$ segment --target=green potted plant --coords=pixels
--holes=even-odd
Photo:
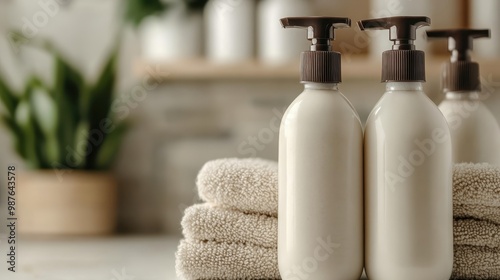
[[[107,234],[113,232],[116,222],[117,187],[114,179],[109,170],[117,153],[121,139],[126,129],[124,122],[117,123],[113,118],[111,108],[116,76],[116,50],[111,54],[96,82],[92,84],[87,83],[79,72],[72,67],[56,50],[49,48],[55,59],[55,72],[53,85],[49,86],[45,84],[37,77],[31,77],[21,92],[16,92],[9,87],[6,82],[0,79],[0,96],[4,109],[0,111],[0,117],[12,136],[16,152],[24,159],[29,170],[25,172],[20,172],[17,185],[17,212],[19,219],[19,232],[26,234]]]

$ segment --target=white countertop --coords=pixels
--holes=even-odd
[[[115,237],[57,239],[42,239],[18,238],[18,271],[14,273],[7,271],[6,262],[6,243],[1,245],[0,279],[5,280],[132,280],[172,280],[177,279],[175,272],[175,258],[174,254],[179,241],[179,237],[151,236],[129,236]]]
[[[179,241],[179,237],[157,236],[115,236],[111,237],[85,238],[47,239],[18,238],[17,273],[8,272],[6,264],[6,243],[4,238],[0,246],[0,279],[5,280],[173,280],[177,279],[175,272],[175,252]]]

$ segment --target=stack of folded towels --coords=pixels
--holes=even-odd
[[[177,260],[176,267],[180,279],[280,279],[277,261],[278,222],[277,218],[278,202],[278,167],[276,162],[259,159],[222,159],[206,163],[198,175],[197,184],[199,195],[205,203],[188,208],[182,221],[183,232],[185,239],[181,241],[176,256]],[[486,164],[458,164],[454,169],[454,217],[455,253],[453,279],[500,279],[500,169]]]
[[[455,165],[453,178],[454,228],[454,261],[453,278],[460,279],[500,279],[500,168],[486,164],[463,164]]]
[[[179,278],[185,279],[280,279],[277,261],[277,239],[278,227],[277,218],[278,196],[278,167],[276,162],[259,159],[222,159],[206,163],[199,173],[197,180],[199,196],[206,203],[192,206],[186,210],[182,221],[183,233],[185,238],[178,247],[176,268]]]

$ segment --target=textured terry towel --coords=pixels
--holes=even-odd
[[[280,279],[277,261],[277,250],[235,243],[231,244],[182,240],[176,255],[176,269],[181,279]],[[500,251],[485,247],[463,246],[455,246],[455,256],[452,279],[500,279]]]
[[[228,243],[221,243],[186,240],[182,240],[176,254],[176,268],[178,275],[181,279],[280,279],[277,261],[277,248],[265,248],[248,244]]]
[[[244,159],[232,158],[209,161],[205,164],[200,171],[197,178],[197,183],[199,195],[204,201],[213,203],[218,205],[222,205],[250,213],[261,213],[276,216],[278,207],[278,167],[277,162],[254,158]]]
[[[260,214],[248,214],[230,209],[226,209],[208,204],[199,204],[186,209],[182,222],[183,232],[184,236],[188,239],[194,240],[211,241],[229,243],[236,243],[249,244],[269,248],[277,248],[278,226],[278,221],[276,217],[272,217]]]
[[[489,221],[500,225],[500,207],[496,207],[477,205],[467,205],[455,204],[453,211],[453,216],[460,219],[467,218]]]
[[[179,276],[184,279],[257,279],[272,278],[279,279],[276,248],[269,248],[254,245],[254,243],[266,242],[255,237],[255,232],[250,232],[247,237],[236,238],[234,243],[216,241],[220,238],[227,239],[243,228],[236,228],[227,231],[226,226],[222,226],[218,229],[223,232],[219,235],[212,224],[202,224],[187,231],[187,225],[184,232],[191,235],[188,239],[182,241],[178,249],[176,266]],[[222,206],[240,210],[247,213],[261,213],[277,216],[278,176],[277,163],[259,159],[223,159],[206,163],[199,174],[197,183],[200,196],[203,200]],[[469,218],[498,222],[500,209],[493,206],[500,206],[500,169],[486,164],[459,164],[454,167],[454,217]],[[455,251],[453,279],[500,279],[500,248],[489,248],[498,243],[498,237],[488,238],[490,224],[481,223],[480,227],[473,221],[460,222],[458,218],[455,222]],[[208,219],[220,216],[225,221],[230,222],[239,211],[219,213],[220,212],[200,213],[198,208],[192,208],[192,223],[196,224],[194,216],[209,215]],[[485,246],[470,246],[470,244]],[[212,227],[216,232],[211,233]],[[248,237],[249,241],[242,241]]]
[[[490,222],[486,221],[482,221],[470,219],[465,219],[461,220],[454,220],[454,245],[464,245],[484,247],[495,248],[499,248],[497,251],[500,252],[500,230],[500,226]],[[500,263],[500,259],[496,260]]]
[[[500,250],[486,247],[464,246],[455,246],[454,251],[454,256],[455,255],[452,279],[500,279]]]
[[[260,159],[243,159],[232,158],[210,161],[205,164],[198,175],[197,184],[200,197],[205,201],[234,208],[243,211],[277,215],[278,199],[278,169],[277,162]],[[500,207],[500,168],[484,163],[478,164],[463,163],[455,165],[453,179],[454,205],[474,205],[494,207]],[[478,208],[476,212],[482,210]]]
[[[453,196],[454,204],[476,205],[500,207],[500,168],[495,166],[484,163],[479,164],[465,163],[455,164],[453,178]]]

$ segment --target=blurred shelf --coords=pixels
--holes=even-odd
[[[144,61],[139,61],[135,70],[139,77],[146,75],[154,71],[162,73],[167,82],[189,82],[223,80],[299,80],[299,62],[281,65],[272,65],[261,63],[257,61],[249,61],[231,64],[223,64],[215,63],[205,60],[186,60],[188,61],[151,63]],[[380,79],[381,64],[381,60],[375,60],[367,56],[356,56],[342,59],[342,72],[343,80],[376,79]],[[482,76],[487,79],[491,79],[496,77],[500,77],[500,59],[480,59],[479,61]],[[443,62],[447,61],[448,56],[436,56],[427,58],[426,67],[426,75],[429,79],[438,79],[441,74],[441,66]]]
[[[152,63],[143,61],[139,61],[137,66],[136,73],[140,76],[148,73],[148,69],[157,69],[166,75],[168,81],[225,80],[243,80],[253,79],[257,80],[292,79],[298,79],[298,63],[293,63],[285,65],[276,66],[272,66],[260,63],[256,61],[248,61],[229,64],[215,63],[205,60],[187,60],[189,61],[171,62],[166,62]]]

